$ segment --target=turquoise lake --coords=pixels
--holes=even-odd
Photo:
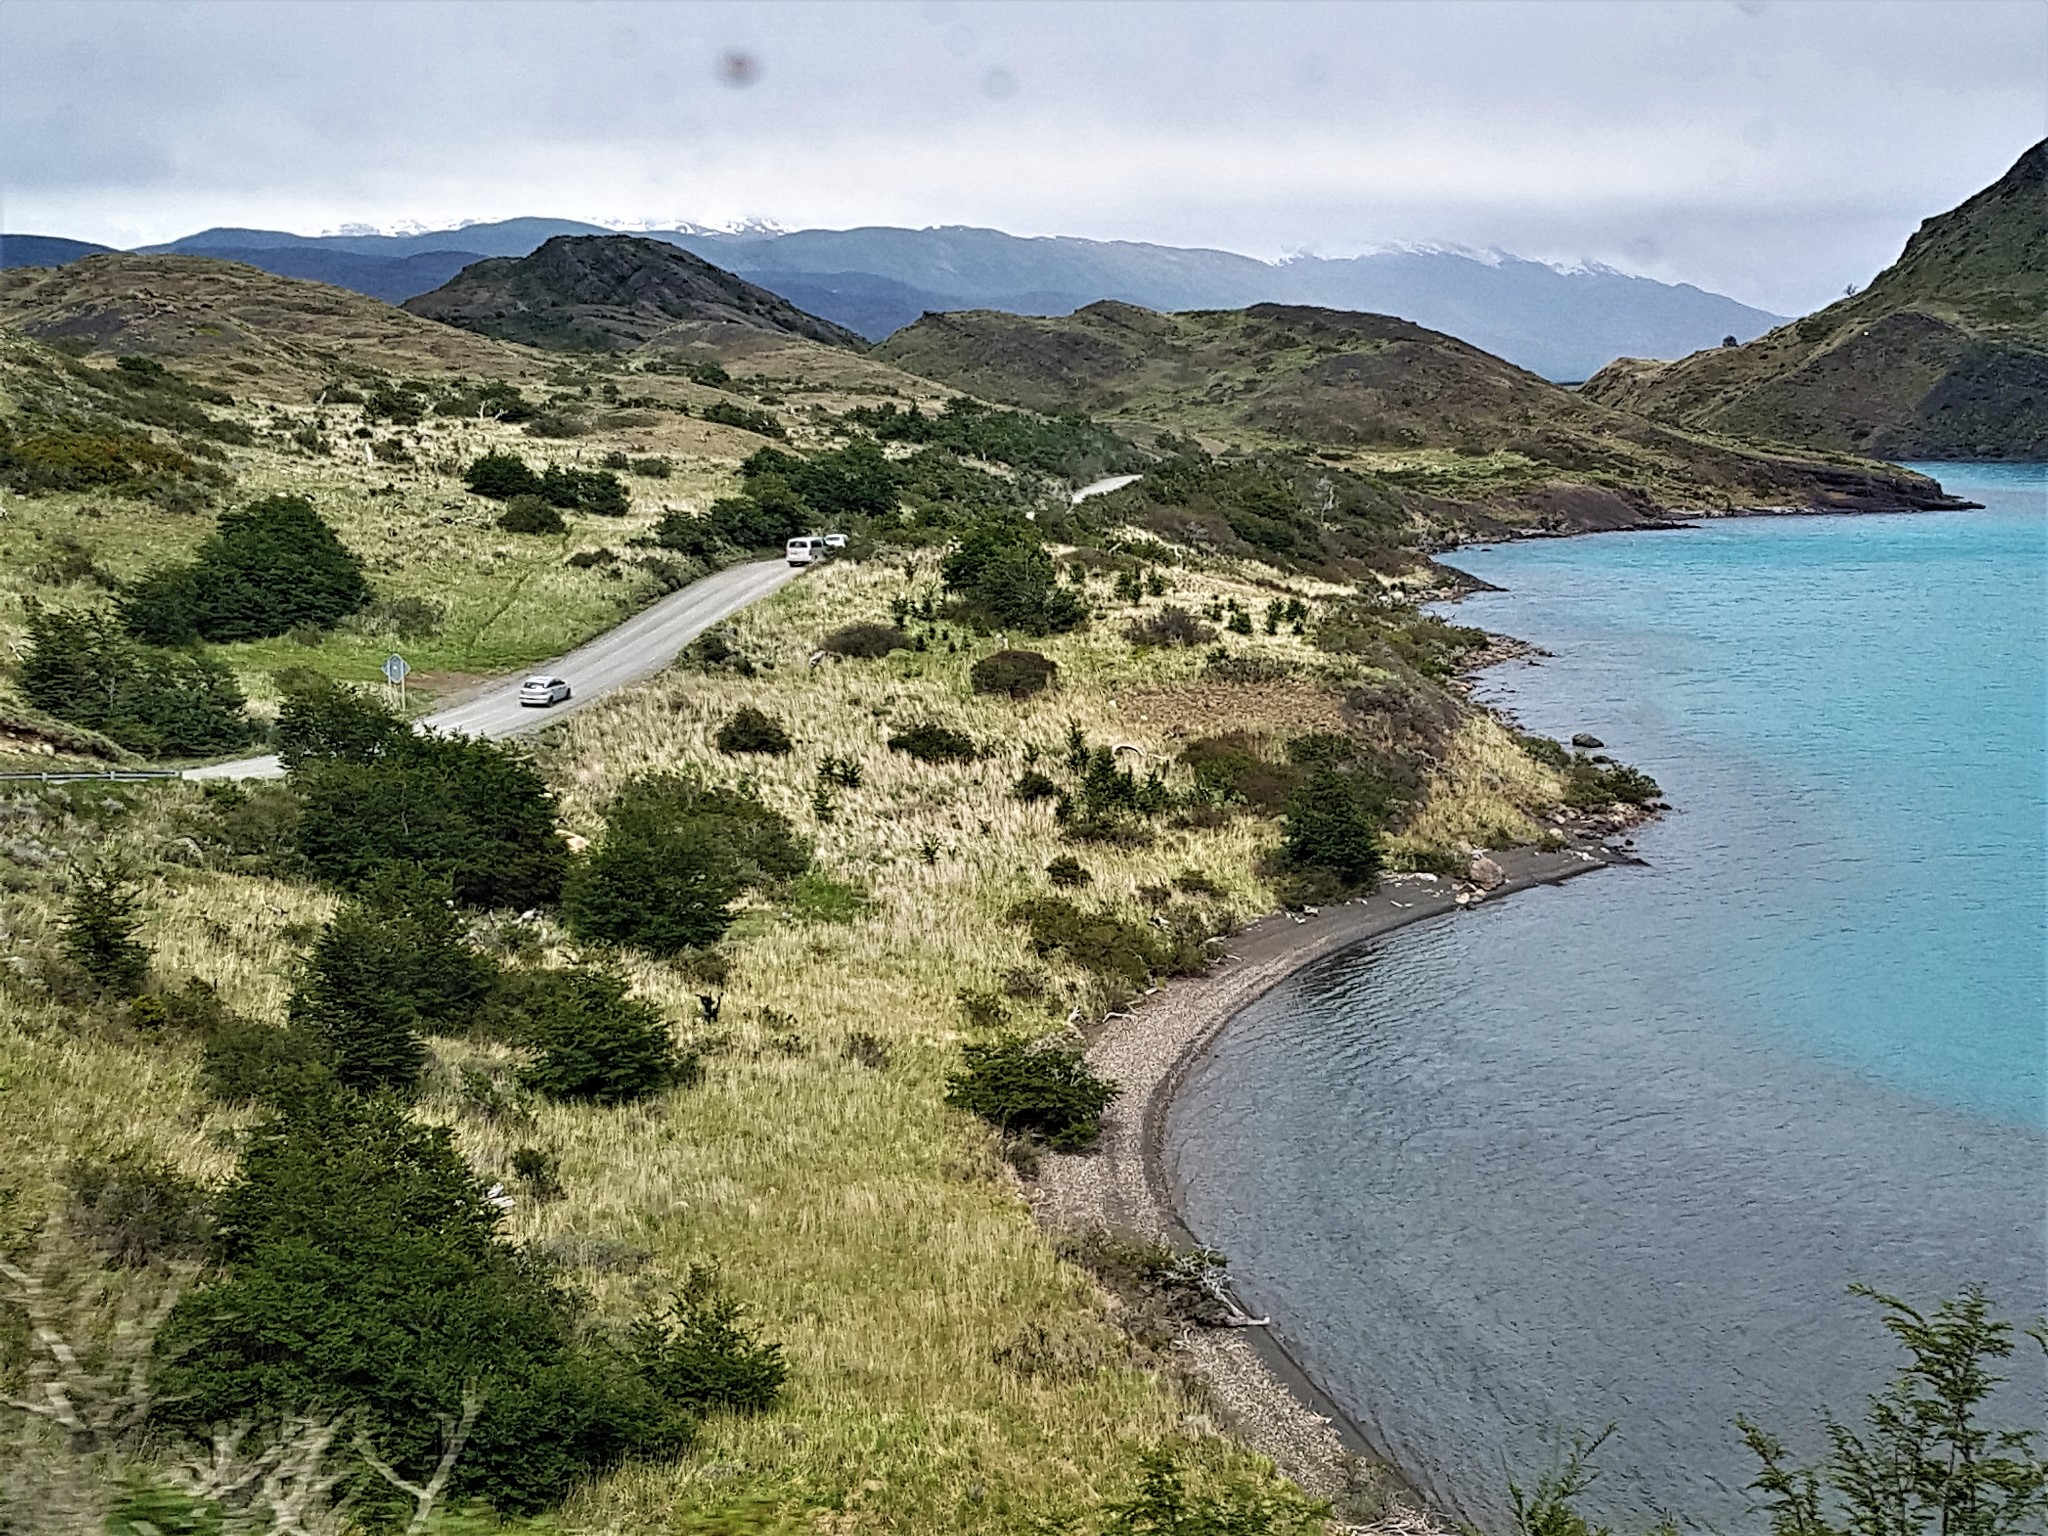
[[[1553,654],[1489,672],[1479,692],[1545,735],[1588,731],[1657,778],[1676,811],[1638,835],[1646,861],[1418,926],[1303,972],[1239,1018],[1193,1075],[1170,1120],[1168,1158],[1192,1231],[1228,1254],[1238,1290],[1383,1452],[1454,1512],[1497,1522],[1510,1472],[1527,1483],[1570,1436],[1617,1424],[1588,1505],[1628,1532],[1663,1512],[1729,1529],[1748,1528],[1750,1464],[1731,1422],[1743,1412],[1817,1455],[1816,1410],[1853,1415],[1894,1358],[1857,1281],[1927,1304],[1981,1283],[2005,1317],[2048,1312],[2048,476],[2039,466],[1921,466],[1986,510],[1918,515],[1723,520],[1688,529],[1464,549],[1449,561],[1505,589],[1457,604],[1458,621],[1514,634]],[[2048,1420],[2040,1352],[2024,1341],[1999,1411],[2025,1423]]]

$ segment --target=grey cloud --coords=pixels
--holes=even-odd
[[[136,244],[222,223],[301,227],[541,213],[603,220],[771,218],[786,224],[981,223],[1017,231],[1338,254],[1397,240],[1492,245],[1551,259],[1588,259],[1700,283],[1782,311],[1818,304],[1890,259],[1916,222],[1994,178],[2044,127],[2048,8],[2036,0],[1947,4],[762,4],[58,4],[13,0],[0,8],[0,187],[7,227]]]

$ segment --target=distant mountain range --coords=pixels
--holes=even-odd
[[[872,341],[931,312],[985,309],[1054,317],[1106,298],[1164,311],[1232,309],[1266,301],[1388,314],[1446,332],[1553,380],[1580,380],[1618,356],[1679,357],[1732,335],[1740,342],[1761,334],[1784,318],[1687,285],[1673,285],[1597,267],[1565,269],[1509,256],[1444,250],[1395,250],[1342,259],[1304,257],[1273,263],[1223,251],[1057,237],[1029,238],[958,226],[918,230],[883,227],[785,232],[676,229],[635,233],[680,247]],[[524,218],[414,234],[303,236],[277,231],[217,227],[150,249],[154,253],[208,255],[397,302],[429,292],[481,258],[525,257],[557,235],[607,236],[618,231],[575,221]],[[0,266],[55,266],[105,248],[51,237],[0,235]]]

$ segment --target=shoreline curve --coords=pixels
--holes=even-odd
[[[1455,880],[1389,876],[1373,894],[1302,917],[1284,911],[1261,918],[1228,940],[1224,959],[1202,975],[1168,980],[1126,1015],[1113,1015],[1089,1042],[1088,1062],[1122,1091],[1104,1116],[1102,1137],[1092,1153],[1046,1156],[1030,1192],[1035,1218],[1050,1233],[1105,1231],[1128,1237],[1195,1245],[1163,1163],[1165,1126],[1174,1098],[1208,1049],[1249,1005],[1306,966],[1412,924],[1608,867],[1640,865],[1642,860],[1583,836],[1556,850],[1520,849],[1492,853],[1507,878],[1484,895]],[[1231,1431],[1308,1494],[1337,1502],[1339,1519],[1363,1517],[1369,1524],[1345,1528],[1415,1533],[1455,1529],[1447,1513],[1430,1509],[1396,1466],[1262,1325],[1190,1330],[1178,1346],[1191,1375],[1204,1384]]]

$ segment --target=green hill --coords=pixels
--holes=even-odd
[[[1591,398],[1678,426],[1711,429],[1763,440],[1900,458],[2040,458],[2048,452],[2048,148],[2048,140],[2031,147],[2001,180],[1956,208],[1923,223],[1898,259],[1862,292],[1741,346],[1704,351],[1670,364],[1625,358],[1598,372],[1582,389]]]
[[[1139,439],[1190,433],[1216,452],[1287,450],[1376,477],[1431,520],[1570,531],[1654,522],[1671,513],[1781,507],[1850,510],[1944,505],[1939,487],[1925,477],[1842,455],[1772,452],[1643,420],[1549,383],[1454,338],[1391,317],[1282,305],[1168,315],[1104,301],[1064,318],[1034,318],[984,311],[926,316],[879,346],[877,358],[988,399],[1048,412],[1079,410],[1110,419]]]
[[[558,350],[627,350],[649,344],[692,344],[732,329],[802,337],[829,345],[862,348],[866,343],[850,331],[803,311],[775,294],[664,242],[628,236],[557,236],[526,257],[483,260],[466,267],[442,287],[408,300],[403,307],[413,314],[486,335]]]

